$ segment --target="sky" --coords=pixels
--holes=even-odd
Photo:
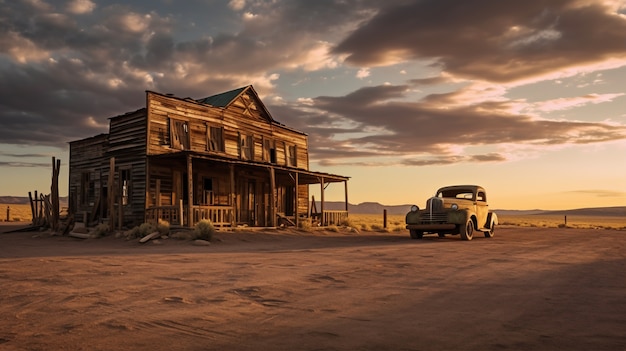
[[[491,208],[553,210],[626,205],[626,0],[536,0],[514,1],[490,0],[224,0],[138,0],[134,1],[92,0],[0,0],[0,195],[27,196],[29,191],[50,192],[52,156],[61,160],[60,195],[67,195],[69,142],[108,132],[108,118],[145,107],[145,90],[198,99],[252,84],[275,120],[308,134],[311,170],[348,176],[349,203],[378,202],[386,205],[423,204],[441,185],[474,184],[485,186]],[[327,200],[344,200],[344,184],[331,184],[325,194]]]

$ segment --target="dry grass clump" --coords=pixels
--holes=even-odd
[[[195,224],[193,232],[193,238],[202,240],[211,241],[216,231],[211,221],[209,220],[202,220]]]
[[[169,235],[170,231],[170,224],[166,221],[160,221],[157,223],[151,223],[147,222],[133,228],[129,230],[124,232],[124,236],[128,239],[142,238],[154,232],[159,232],[163,236]]]

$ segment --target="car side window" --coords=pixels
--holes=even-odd
[[[478,192],[477,195],[477,201],[487,202],[486,201],[486,197],[484,192]]]

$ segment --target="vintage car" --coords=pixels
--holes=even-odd
[[[495,228],[497,224],[497,215],[493,212],[489,211],[485,189],[476,185],[454,185],[440,188],[435,195],[427,200],[425,209],[421,209],[414,204],[406,215],[406,227],[410,232],[411,239],[421,239],[425,233],[437,233],[441,238],[447,234],[460,235],[463,240],[472,240],[474,231],[482,231],[485,237],[489,238],[493,237]]]

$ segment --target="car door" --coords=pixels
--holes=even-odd
[[[475,203],[476,212],[478,229],[485,228],[487,227],[487,223],[486,223],[489,210],[486,195],[485,189],[478,189],[476,194]]]

